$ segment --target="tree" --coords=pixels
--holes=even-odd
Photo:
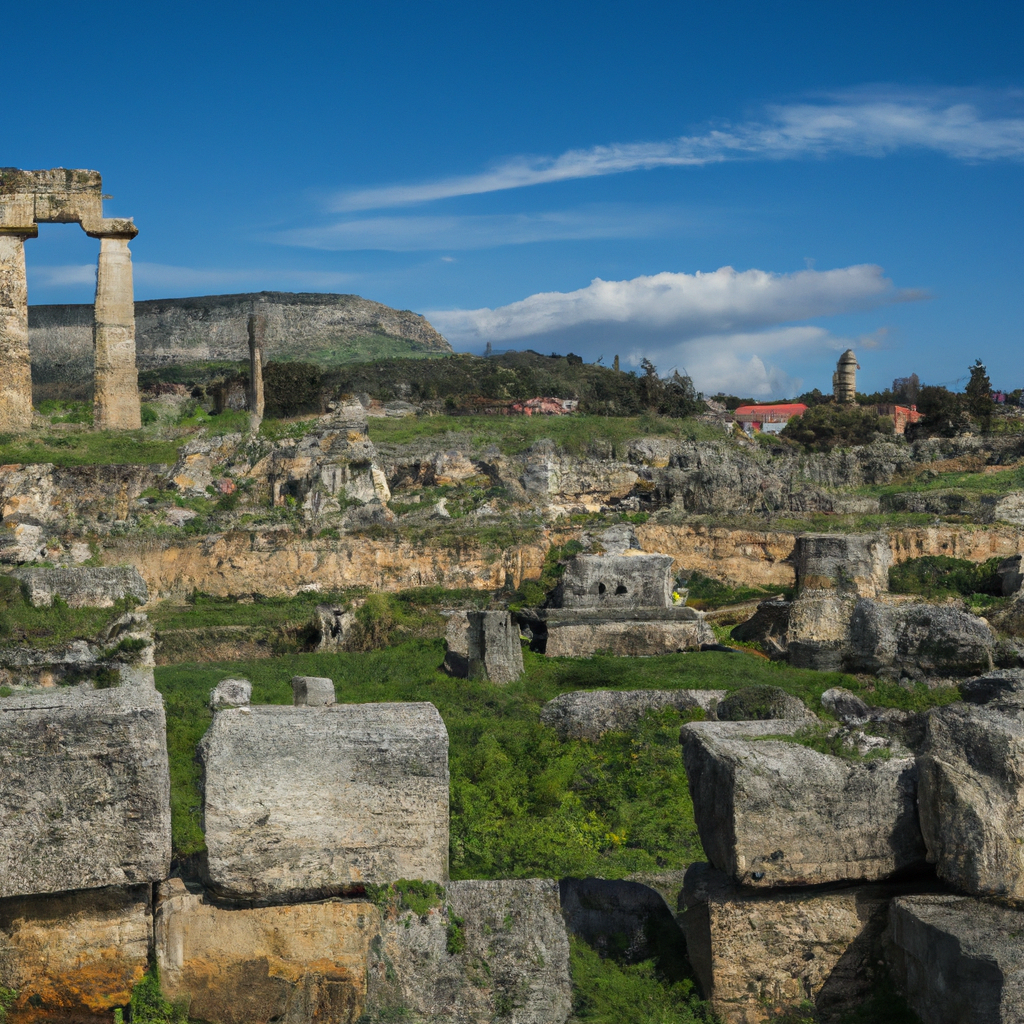
[[[923,413],[922,428],[926,434],[951,437],[967,428],[968,422],[964,407],[964,396],[951,392],[943,386],[925,386],[920,389],[917,405],[919,412]]]
[[[979,358],[970,369],[970,379],[965,389],[967,407],[972,415],[981,419],[985,428],[989,426],[994,409],[994,404],[992,398],[992,385],[985,366]]]
[[[791,418],[781,432],[781,436],[801,444],[809,451],[828,451],[839,446],[851,446],[869,444],[880,434],[891,435],[895,431],[892,417],[879,416],[873,410],[829,404],[822,404],[809,408],[802,416]]]
[[[913,373],[909,376],[895,378],[892,384],[893,397],[896,403],[904,405],[917,405],[921,385],[917,373]]]

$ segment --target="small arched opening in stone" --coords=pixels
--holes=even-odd
[[[606,587],[604,583],[598,583],[598,594],[603,595],[606,591]]]
[[[619,584],[616,588],[615,593],[617,596],[626,595],[628,591],[625,585]]]

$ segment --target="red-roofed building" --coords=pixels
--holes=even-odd
[[[779,404],[753,405],[741,406],[735,410],[735,419],[749,432],[763,431],[773,433],[779,433],[791,418],[802,415],[808,408],[804,403],[781,403]]]

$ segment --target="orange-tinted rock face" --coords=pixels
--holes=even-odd
[[[150,885],[127,888],[104,888],[49,896],[12,898],[0,901],[0,984],[17,990],[18,996],[7,1016],[11,1024],[26,1024],[57,1019],[68,1024],[110,1020],[113,1008],[128,1004],[132,988],[147,970],[152,931]]]
[[[242,909],[224,909],[188,892],[178,879],[161,884],[155,924],[156,952],[163,992],[170,998],[189,1001],[190,1017],[218,1024],[261,1024],[275,1020],[305,1019],[330,1024],[349,1024],[359,1019],[365,1006],[368,946],[379,926],[379,913],[370,902],[335,901]]]

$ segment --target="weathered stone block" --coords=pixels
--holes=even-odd
[[[798,599],[806,591],[831,590],[862,597],[873,597],[888,590],[888,570],[892,562],[892,556],[887,537],[881,534],[806,534],[796,538],[792,559],[796,572],[797,593]]]
[[[547,702],[541,710],[541,721],[555,729],[561,739],[582,739],[597,741],[605,732],[630,730],[636,726],[645,713],[671,707],[683,711],[698,709],[709,711],[727,694],[722,690],[650,690],[616,691],[595,690],[565,693]]]
[[[504,1019],[520,1024],[564,1024],[572,1010],[568,938],[559,903],[559,885],[552,880],[452,881],[446,888],[451,914],[460,919],[464,949],[454,955],[448,951],[449,908],[437,908],[420,918],[409,913],[390,914],[382,921],[380,941],[371,946],[367,1006],[371,1020],[408,1019],[431,1024],[485,1024]]]
[[[190,893],[178,878],[160,885],[155,922],[155,948],[162,989],[168,998],[188,1001],[190,1017],[215,1024],[305,1024],[314,1020],[326,1024],[351,1024],[359,1019],[365,1007],[368,946],[378,930],[379,911],[367,901],[331,901],[251,908],[221,907],[198,894]]]
[[[468,669],[470,678],[480,676],[500,685],[515,681],[523,674],[523,660],[518,628],[508,611],[472,611],[467,614],[468,624],[467,640],[468,650]]]
[[[717,718],[722,721],[753,721],[766,720],[806,722],[818,722],[817,717],[801,700],[779,687],[756,685],[741,688],[728,693],[719,703],[716,709]]]
[[[21,582],[31,604],[35,607],[49,607],[57,596],[71,607],[110,607],[127,596],[144,604],[149,598],[148,589],[136,567],[124,567],[23,568],[13,570],[10,575]]]
[[[890,961],[893,973],[908,1002],[924,1024],[1016,1024],[1024,1019],[1024,912],[991,902],[957,895],[917,895],[893,899],[890,911]]]
[[[555,595],[556,606],[566,608],[614,609],[661,608],[671,607],[671,569],[673,562],[672,556],[656,554],[637,554],[633,555],[578,555],[569,561]]]
[[[545,652],[548,657],[589,657],[598,652],[606,652],[619,656],[648,657],[700,649],[702,644],[715,643],[714,631],[699,615],[658,618],[640,618],[592,619],[565,616],[558,613],[549,613],[546,620],[547,634]]]
[[[800,724],[776,721],[751,723],[695,723],[682,726],[683,753],[700,839],[710,862],[739,882],[752,886],[805,885],[848,880],[878,880],[923,864],[925,852],[916,812],[916,767],[912,758],[896,758],[859,763],[827,755],[798,743],[775,739],[751,739],[750,726],[758,725],[761,736],[796,731]]]
[[[322,677],[294,676],[291,681],[293,695],[294,707],[322,707],[334,704],[336,697],[333,679]]]
[[[448,860],[448,736],[437,709],[429,703],[336,705],[315,708],[260,706],[218,712],[200,747],[206,770],[204,810],[210,884],[226,895],[285,901],[347,892],[367,882],[382,883],[402,878],[445,880]]]
[[[850,1008],[870,993],[879,964],[889,901],[898,890],[884,886],[856,886],[829,890],[754,892],[729,884],[725,876],[711,870],[696,892],[684,892],[688,908],[676,918],[685,936],[688,957],[705,997],[726,1024],[761,1024],[810,998],[818,1011],[835,1012]],[[707,865],[694,865],[687,874],[687,889],[691,888],[689,875]]]
[[[975,895],[999,895],[1022,901],[1024,892],[1024,717],[1012,717],[991,708],[964,704],[954,704],[928,713],[924,745],[919,756],[920,819],[930,862],[934,862],[939,875],[963,891]]]
[[[212,710],[216,711],[231,707],[247,706],[251,701],[252,685],[250,681],[242,678],[229,678],[220,681],[211,692],[209,706]]]
[[[152,934],[151,887],[147,885],[93,889],[52,896],[18,897],[0,900],[0,984],[18,993],[6,1019],[11,1023],[45,1020],[109,1020],[114,1007],[127,1005],[133,985],[141,979],[148,966]]]
[[[143,686],[94,691],[78,689],[0,699],[0,897],[49,893],[153,881],[166,877],[170,861],[170,792],[163,703],[159,693]]]

